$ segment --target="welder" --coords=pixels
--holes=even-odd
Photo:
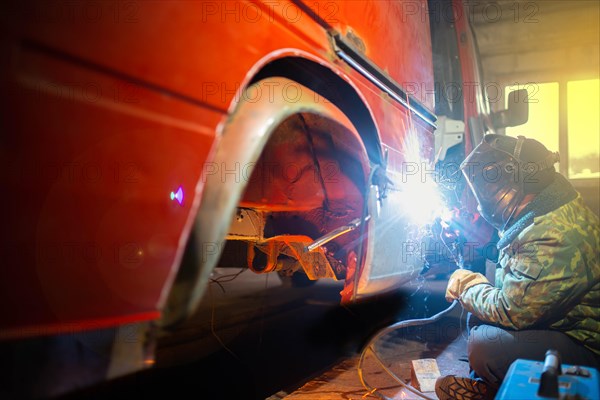
[[[461,165],[461,169],[478,203],[479,213],[499,231],[498,251],[494,285],[482,274],[462,269],[456,270],[450,277],[446,291],[447,301],[458,300],[464,309],[469,311],[467,353],[471,372],[470,377],[448,376],[437,378],[436,393],[440,399],[484,399],[493,398],[511,363],[517,359],[543,360],[547,349],[557,349],[564,363],[600,368],[600,234],[599,219],[584,203],[580,195],[564,177],[554,170],[559,154],[550,152],[542,143],[529,138],[487,134]]]

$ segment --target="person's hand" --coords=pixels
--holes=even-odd
[[[447,301],[450,302],[457,299],[468,289],[478,284],[485,283],[489,283],[485,276],[479,273],[477,273],[463,269],[459,269],[454,271],[449,280],[448,283],[445,296]]]

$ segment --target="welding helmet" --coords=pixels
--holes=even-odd
[[[482,142],[478,144],[463,162],[460,167],[478,203],[478,209],[481,215],[493,226],[501,231],[505,230],[526,195],[532,193],[539,193],[554,180],[555,172],[553,164],[559,161],[559,155],[550,151],[538,141],[520,136],[516,138],[497,134],[489,134],[484,136]]]

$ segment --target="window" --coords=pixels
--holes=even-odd
[[[568,142],[569,178],[600,178],[599,156],[600,150],[600,118],[599,113],[600,79],[589,80],[571,81],[567,83],[568,119]]]
[[[600,80],[596,79],[586,80],[568,81],[566,85],[567,107],[566,114],[568,122],[566,135],[568,139],[562,142],[568,144],[565,148],[560,148],[559,143],[559,94],[559,82],[541,83],[533,83],[517,86],[509,86],[505,88],[506,98],[511,91],[524,88],[528,89],[529,99],[529,119],[527,123],[516,127],[506,128],[506,134],[512,136],[522,135],[539,141],[552,151],[560,151],[565,170],[568,164],[568,175],[569,179],[600,178]]]
[[[559,85],[556,81],[549,83],[531,83],[524,85],[507,87],[505,91],[507,95],[505,101],[507,102],[509,92],[520,89],[527,89],[528,93],[529,111],[529,118],[527,123],[519,126],[506,128],[506,134],[512,136],[522,135],[526,137],[535,139],[541,142],[551,151],[559,151]]]

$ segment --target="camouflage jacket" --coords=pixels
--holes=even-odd
[[[468,289],[460,298],[463,307],[484,321],[511,329],[552,329],[561,331],[600,356],[600,262],[598,253],[600,249],[600,230],[598,217],[584,205],[581,196],[550,212],[537,217],[507,245],[500,249],[499,263],[496,270],[495,287],[490,284],[479,284]]]

